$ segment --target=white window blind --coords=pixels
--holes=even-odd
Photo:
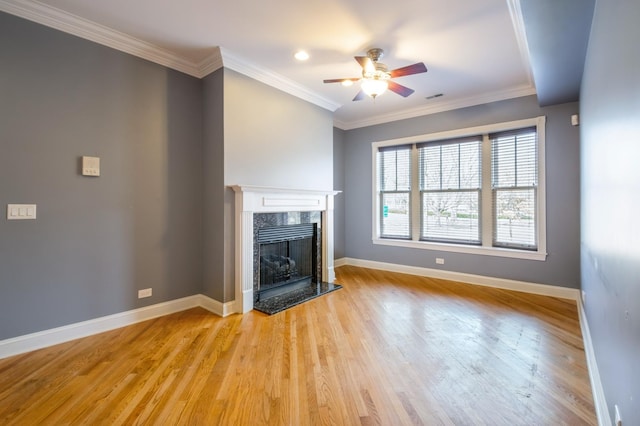
[[[379,199],[380,236],[384,238],[390,238],[411,239],[411,223],[410,219],[411,203],[411,145],[402,146],[384,147],[379,148],[377,161],[379,182]]]
[[[480,220],[482,136],[474,136],[450,140],[418,144],[420,196],[421,202],[421,240],[470,244],[481,244]]]
[[[508,247],[533,250],[537,249],[536,229],[538,221],[537,214],[538,163],[537,140],[536,127],[490,134],[492,158],[492,195],[493,217],[493,245],[497,247]]]

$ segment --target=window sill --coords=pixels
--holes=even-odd
[[[373,238],[373,244],[379,245],[392,246],[430,250],[459,253],[491,256],[520,259],[542,261],[546,260],[547,253],[542,251],[531,251],[491,247],[473,246],[467,246],[455,244],[436,243],[421,241],[405,240],[389,239]]]

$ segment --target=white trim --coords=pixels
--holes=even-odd
[[[207,57],[202,60],[198,65],[198,73],[197,77],[202,78],[219,69],[224,66],[222,55],[219,47],[216,47],[212,53]]]
[[[523,119],[464,128],[431,133],[373,142],[374,148],[423,142],[427,142],[472,136],[488,133],[501,132],[535,126],[544,127],[546,122],[546,116],[538,116],[538,117]]]
[[[382,238],[373,238],[372,243],[376,245],[403,247],[418,249],[471,254],[511,258],[540,261],[546,261],[547,252],[509,249],[494,247],[474,246],[468,245],[439,243],[423,241],[401,240]]]
[[[253,226],[253,212],[248,209],[244,204],[244,200],[236,194],[235,205],[236,212],[235,239],[235,298],[241,307],[241,313],[246,313],[253,309],[253,303],[254,299],[253,290],[253,245],[254,241]]]
[[[231,69],[275,88],[321,107],[332,112],[338,109],[342,105],[324,97],[291,80],[257,65],[251,63],[232,54],[226,49],[221,47],[220,50],[225,68]]]
[[[226,316],[236,312],[234,302],[221,303],[202,294],[198,294],[179,299],[160,303],[136,309],[63,326],[7,339],[0,341],[0,359],[81,338],[127,326],[144,321],[197,307],[201,307],[220,316]]]
[[[236,303],[234,301],[223,303],[204,295],[201,294],[197,296],[198,298],[198,306],[203,308],[219,316],[224,317],[231,315],[231,314],[239,312],[236,308]]]
[[[592,391],[597,418],[599,426],[611,426],[612,424],[599,371],[596,360],[595,353],[586,314],[582,300],[579,298],[577,302],[581,329],[583,338],[584,348]]]
[[[547,215],[546,202],[546,116],[541,116],[537,118],[536,126],[538,143],[538,179],[537,202],[537,209],[538,227],[537,234],[538,240],[537,242],[538,248],[537,252],[546,254],[547,248],[547,234],[546,219]]]
[[[0,358],[3,358],[76,339],[111,330],[162,316],[199,306],[197,295],[187,297],[140,308],[59,327],[12,338],[0,341]]]
[[[530,52],[526,36],[525,26],[520,3],[520,0],[507,0],[507,3],[509,10],[516,37],[516,39],[520,52],[521,59],[527,74],[529,84],[531,87],[535,87],[535,81],[533,77],[533,73],[530,60]]]
[[[0,0],[0,10],[14,15],[79,37],[150,61],[187,74],[196,77],[201,77],[196,63],[180,56],[173,52],[129,35],[115,30],[48,5],[33,1],[25,0]]]
[[[437,113],[479,105],[536,94],[536,90],[531,84],[527,84],[507,89],[449,101],[440,101],[437,103],[407,109],[390,113],[373,116],[360,120],[345,122],[334,119],[334,126],[343,130],[348,130],[381,124],[396,121],[429,115]]]
[[[346,258],[342,257],[344,258],[335,259],[334,264],[334,266],[335,268],[343,266],[349,265],[348,260],[350,258]]]
[[[418,267],[381,262],[354,258],[340,258],[340,265],[349,265],[400,273],[456,281],[464,283],[496,288],[523,292],[528,293],[578,301],[580,293],[578,289],[514,280],[463,273],[422,267]]]

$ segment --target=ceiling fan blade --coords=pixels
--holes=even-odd
[[[364,91],[360,90],[353,99],[352,101],[359,101],[365,98],[366,97],[366,93],[365,95]]]
[[[407,66],[390,71],[391,78],[399,77],[404,76],[427,72],[427,69],[424,63],[420,62],[412,65]]]
[[[332,79],[327,79],[322,81],[325,83],[341,83],[345,81],[351,81],[355,83],[356,82],[360,80],[359,76],[355,78],[350,78]]]
[[[365,67],[366,63],[370,61],[370,60],[368,57],[364,56],[357,56],[353,58],[360,64],[360,65],[363,69]]]
[[[363,69],[363,71],[371,72],[375,72],[375,67],[372,60],[368,57],[362,56],[358,56],[354,57]]]
[[[414,90],[407,87],[399,84],[389,80],[388,85],[388,89],[404,97],[407,97],[413,93],[414,93]]]

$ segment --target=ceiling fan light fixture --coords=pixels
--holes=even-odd
[[[361,87],[364,93],[374,99],[382,94],[387,90],[388,86],[388,79],[369,78],[365,78],[362,82]]]
[[[310,56],[307,52],[303,50],[299,50],[299,51],[295,53],[294,57],[299,61],[305,61],[309,59],[310,57]]]
[[[427,72],[426,66],[421,62],[395,69],[389,70],[385,64],[379,62],[383,55],[383,50],[378,48],[374,48],[367,51],[367,56],[355,56],[354,58],[362,68],[362,78],[325,79],[323,83],[341,83],[347,87],[351,82],[361,81],[361,89],[352,100],[355,101],[361,101],[366,95],[374,99],[388,90],[406,98],[416,91],[391,80],[398,77],[402,77]]]

